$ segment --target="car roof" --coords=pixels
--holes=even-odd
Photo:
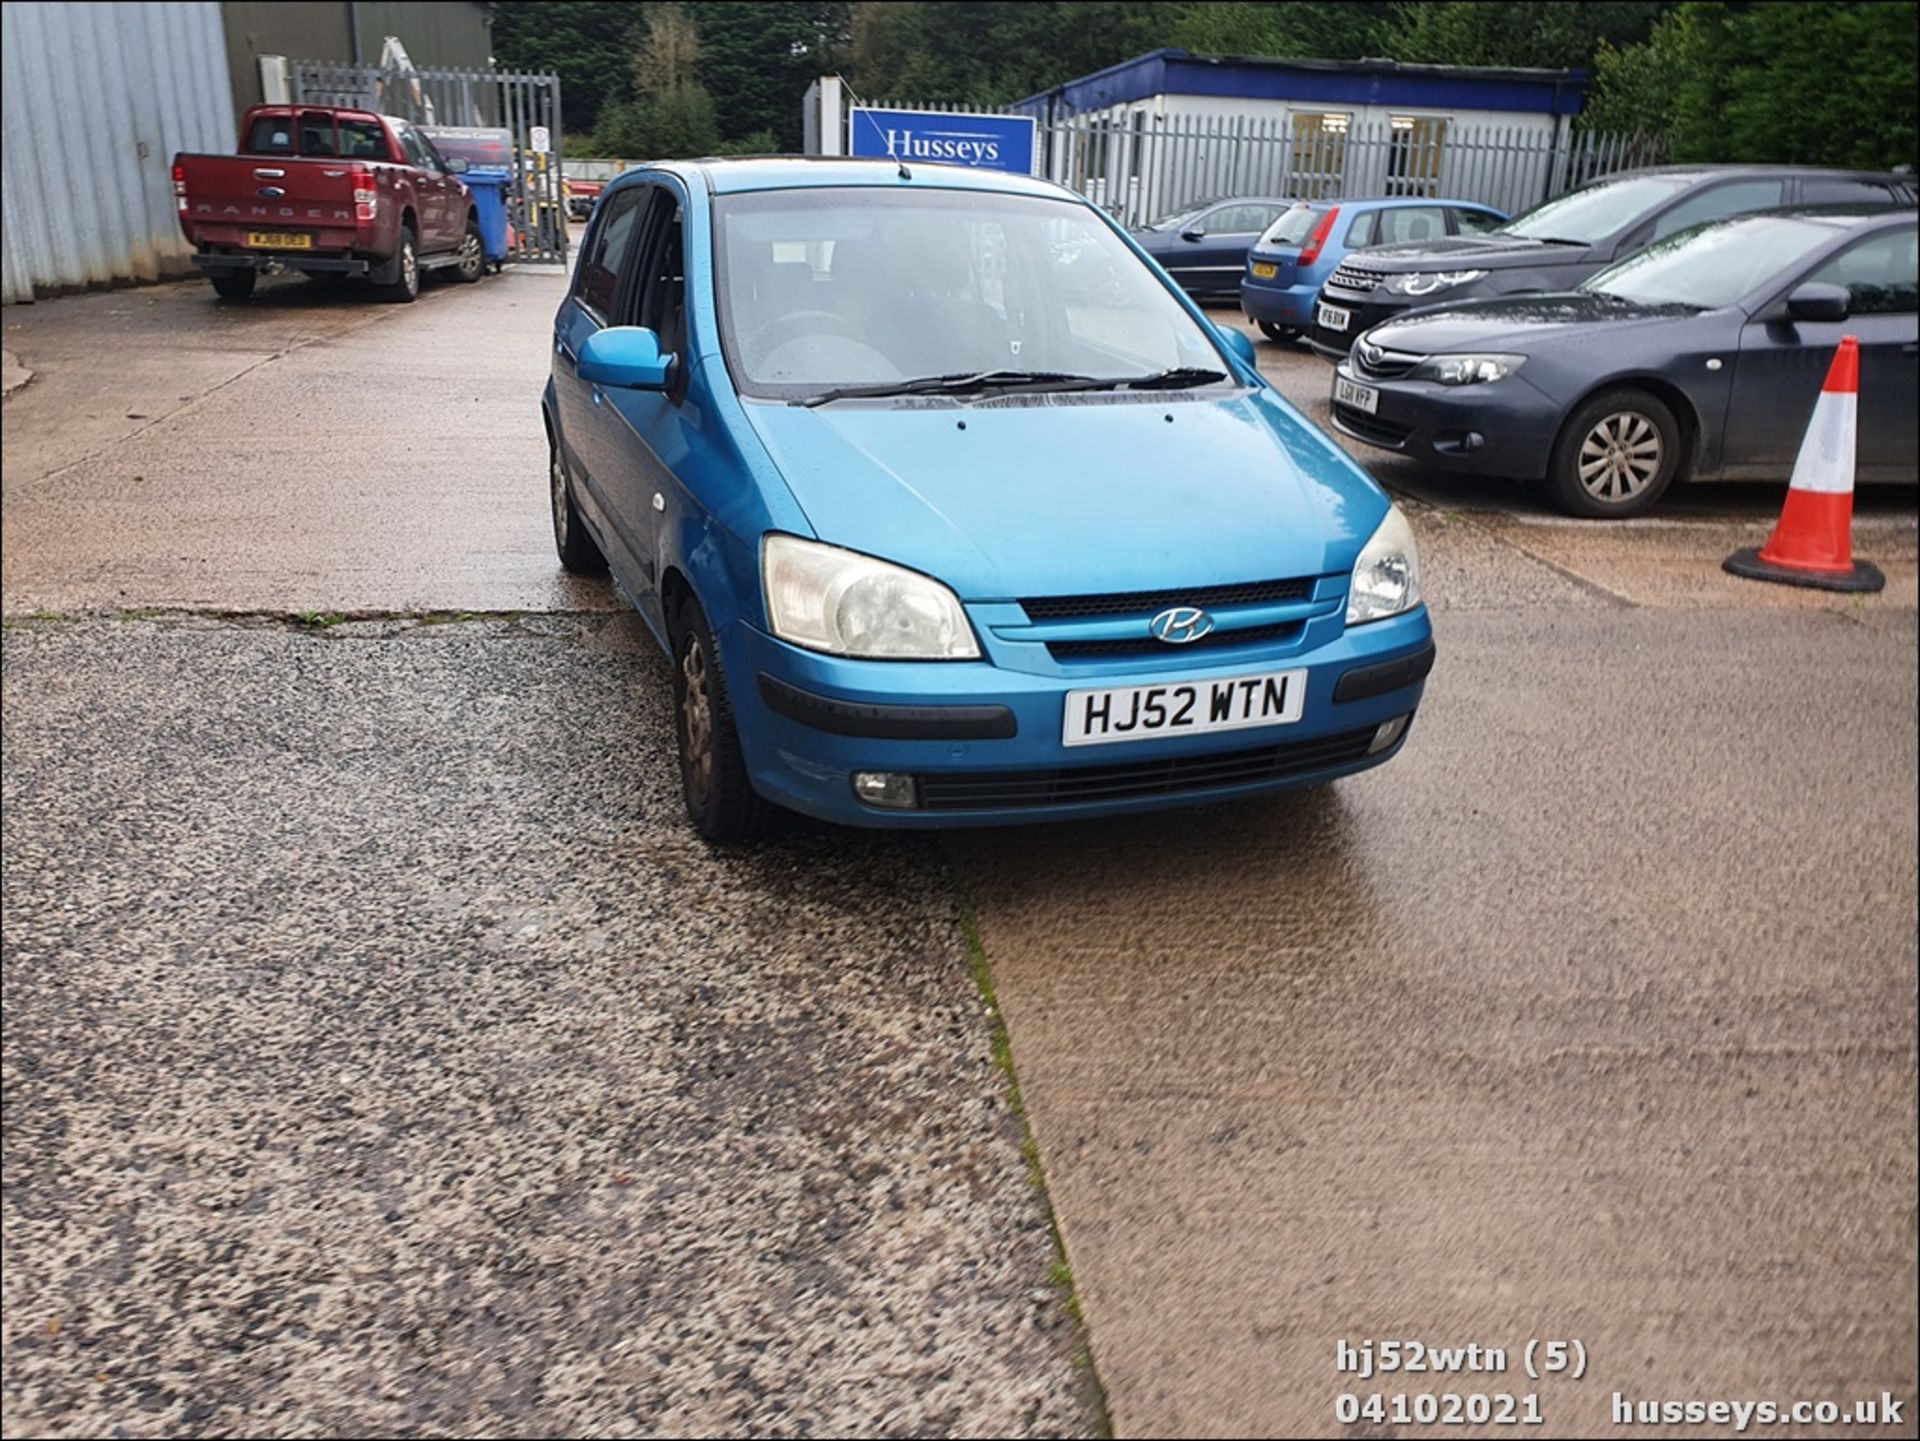
[[[1827,204],[1777,207],[1725,218],[1731,220],[1777,217],[1800,219],[1825,224],[1837,230],[1869,227],[1879,221],[1897,225],[1903,221],[1911,224],[1920,219],[1920,212],[1914,205],[1896,205]]]
[[[1498,207],[1486,202],[1452,197],[1330,197],[1325,199],[1298,202],[1312,207],[1363,210],[1381,210],[1399,208],[1443,206],[1464,207],[1499,213]]]
[[[1915,177],[1912,173],[1844,167],[1768,164],[1669,164],[1633,168],[1594,178],[1586,185],[1597,185],[1610,181],[1658,175],[1679,178],[1723,178],[1744,176],[1763,177],[1778,175],[1783,177],[1808,176],[1853,178],[1878,181],[1894,181],[1914,185]]]
[[[767,190],[859,187],[899,189],[916,184],[929,188],[960,189],[1072,199],[1085,204],[1084,197],[1050,181],[1016,174],[918,161],[818,156],[748,156],[660,162],[626,172],[608,185],[611,190],[632,176],[665,172],[717,195]]]

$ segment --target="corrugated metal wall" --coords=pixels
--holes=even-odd
[[[234,143],[231,91],[220,8],[216,0],[163,0],[159,3],[65,3],[61,0],[14,0],[0,7],[0,112],[3,116],[4,301],[10,303],[55,289],[161,277],[190,270],[171,190],[170,160],[177,150],[228,152]]]

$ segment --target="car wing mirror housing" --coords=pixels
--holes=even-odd
[[[614,326],[595,331],[582,345],[578,361],[578,373],[583,380],[606,387],[659,391],[668,390],[676,357],[661,352],[658,335],[651,329],[634,326]]]
[[[1841,321],[1848,318],[1851,308],[1851,294],[1847,287],[1835,284],[1816,282],[1808,282],[1798,286],[1787,295],[1785,310],[1786,318],[1793,321]]]
[[[1183,241],[1192,242],[1197,242],[1205,238],[1206,230],[1202,227],[1195,226],[1180,231],[1180,237]]]
[[[1216,324],[1215,329],[1225,347],[1240,359],[1250,366],[1257,366],[1257,354],[1252,341],[1245,333],[1234,327]]]
[[[458,175],[466,173],[470,167],[470,163],[464,158],[457,157],[447,160],[447,167],[450,173]]]

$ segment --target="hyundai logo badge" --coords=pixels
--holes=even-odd
[[[1190,606],[1177,606],[1165,610],[1153,617],[1148,626],[1150,634],[1165,644],[1182,645],[1199,640],[1212,632],[1215,627],[1214,619],[1204,610]]]

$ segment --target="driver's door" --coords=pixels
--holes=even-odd
[[[1840,339],[1856,335],[1861,349],[1856,461],[1861,478],[1878,480],[1912,478],[1920,436],[1914,397],[1920,371],[1920,283],[1916,277],[1916,230],[1910,226],[1867,236],[1813,266],[1782,293],[1811,281],[1848,287],[1853,312],[1843,321],[1794,321],[1783,318],[1783,305],[1769,304],[1742,328],[1723,446],[1727,473],[1734,478],[1784,478],[1789,474]]]

